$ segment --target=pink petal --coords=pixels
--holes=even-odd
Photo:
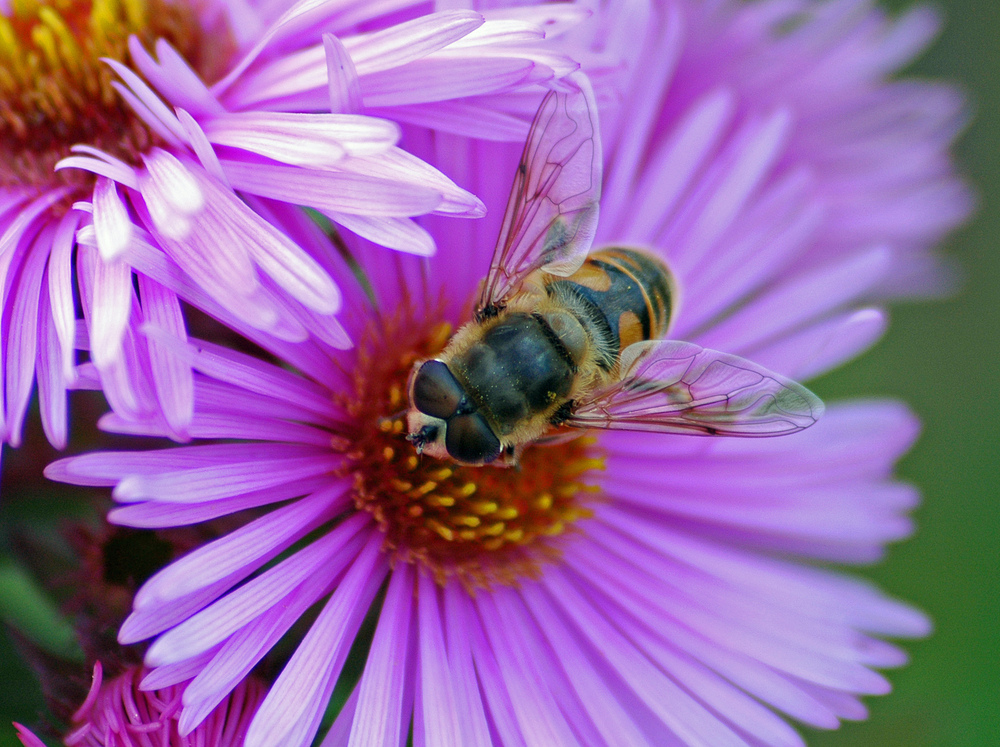
[[[529,60],[521,58],[503,59],[487,59],[470,56],[464,59],[450,58],[425,58],[402,67],[361,76],[361,87],[364,104],[368,107],[392,106],[439,101],[493,93],[525,81],[536,65]]]
[[[14,446],[20,445],[23,422],[33,385],[36,361],[38,357],[39,301],[46,262],[54,231],[51,227],[41,232],[27,251],[14,292],[14,297],[10,313],[10,324],[7,339],[3,342],[5,349],[6,416],[9,442]]]
[[[440,191],[421,184],[393,181],[363,174],[329,170],[309,170],[276,164],[245,163],[237,160],[223,160],[223,166],[233,188],[264,197],[302,204],[322,210],[330,210],[377,216],[404,216],[424,214],[437,208],[443,199]]]
[[[290,481],[276,488],[269,488],[224,499],[191,505],[158,503],[146,503],[130,504],[114,508],[107,514],[108,522],[119,525],[153,529],[174,526],[188,526],[242,511],[276,503],[310,494],[327,485],[328,477],[322,476],[307,479]]]
[[[398,126],[389,121],[349,114],[319,114],[257,113],[229,113],[213,118],[205,124],[204,130],[210,141],[216,144],[235,147],[285,163],[312,168],[323,168],[334,165],[348,156],[363,156],[381,153],[395,144],[400,136]]]
[[[147,80],[171,103],[200,115],[222,113],[224,109],[207,88],[199,75],[193,70],[185,59],[163,38],[157,39],[155,46],[158,62],[153,60],[135,35],[129,38],[129,52],[133,63]]]
[[[548,639],[552,653],[557,658],[587,713],[607,744],[624,746],[642,744],[646,739],[629,714],[616,699],[611,683],[592,664],[589,657],[555,610],[545,594],[534,584],[527,584],[522,591],[523,599],[537,621],[539,629]]]
[[[312,723],[314,714],[324,708],[336,678],[343,666],[351,644],[372,601],[388,570],[384,556],[380,551],[381,537],[375,532],[365,548],[355,561],[275,682],[257,713],[246,737],[246,747],[266,747],[283,742],[299,723]]]
[[[502,681],[506,688],[524,739],[528,745],[569,745],[577,743],[571,730],[545,681],[547,673],[537,670],[530,665],[523,648],[505,618],[503,608],[488,594],[480,594],[475,599],[483,629],[495,654]]]
[[[193,377],[190,366],[173,355],[153,338],[147,337],[148,347],[154,385],[163,415],[173,432],[180,435],[185,434],[192,419],[194,410]],[[177,296],[144,275],[138,275],[138,282],[144,315],[149,322],[181,342],[186,342],[187,338],[183,316]]]
[[[164,472],[153,475],[127,475],[114,487],[113,496],[118,502],[137,502],[143,500],[156,500],[162,502],[194,503],[221,499],[280,485],[286,480],[307,478],[332,471],[343,461],[339,454],[325,454],[317,449],[314,454],[306,454],[298,458],[279,456],[269,459],[256,459],[243,462],[239,461],[198,468]]]
[[[107,367],[122,355],[122,341],[131,313],[133,289],[131,267],[121,260],[106,262],[88,246],[78,246],[78,262],[86,265],[91,276],[89,332],[93,361],[99,370]]]
[[[548,573],[544,580],[544,584],[553,601],[562,608],[575,625],[591,644],[603,652],[608,662],[635,693],[680,739],[688,743],[715,745],[731,745],[745,747],[746,743],[714,715],[710,713],[649,662],[634,645],[614,629],[601,611],[566,581],[562,573]]]
[[[104,62],[110,66],[126,84],[128,89],[116,82],[112,84],[142,119],[163,138],[175,146],[180,145],[184,138],[184,133],[172,112],[141,78],[124,65],[110,58],[103,58]]]
[[[128,245],[132,236],[133,226],[125,205],[119,197],[114,181],[102,177],[97,180],[93,196],[93,218],[97,241],[97,245],[103,259],[109,262],[118,258]]]
[[[191,679],[210,663],[221,647],[216,646],[193,658],[174,664],[162,666],[151,670],[141,681],[140,686],[145,691],[159,689],[184,682]]]
[[[434,254],[436,247],[432,235],[418,224],[407,218],[361,216],[331,211],[324,211],[331,219],[351,231],[381,246],[425,257]]]
[[[63,382],[68,386],[72,384],[75,378],[73,346],[76,323],[73,295],[74,291],[72,260],[75,233],[81,217],[80,213],[74,210],[66,213],[58,224],[52,243],[48,266],[48,296],[55,330],[58,340],[61,353]]]
[[[70,156],[60,160],[54,167],[56,171],[68,168],[77,168],[109,179],[133,189],[138,189],[138,184],[134,169],[121,162],[111,162],[104,158],[81,156]],[[81,150],[83,146],[76,146],[74,150]]]
[[[780,286],[759,294],[756,298],[703,335],[698,335],[698,343],[710,348],[727,350],[736,354],[750,356],[755,347],[788,333],[858,297],[878,281],[889,268],[890,254],[885,248],[875,248],[854,253],[824,267],[817,268],[785,280]]]
[[[246,576],[289,546],[296,540],[343,509],[344,485],[333,485],[312,495],[275,510],[208,544],[200,547],[154,575],[140,588],[135,597],[133,615],[151,613],[164,603],[177,600],[223,581]]]
[[[869,308],[845,313],[811,326],[752,353],[754,361],[772,370],[781,372],[799,380],[808,380],[847,362],[866,350],[882,337],[888,326],[888,320],[884,312],[879,309]]]
[[[287,597],[298,587],[312,577],[320,575],[327,579],[322,584],[323,589],[356,557],[362,543],[358,533],[370,520],[367,516],[356,514],[320,539],[309,545],[163,634],[146,650],[145,661],[149,666],[158,666],[178,662],[198,655],[224,641],[237,631],[277,605],[283,606]]]
[[[199,123],[185,109],[177,108],[176,113],[179,121],[187,135],[188,142],[203,168],[215,179],[227,188],[231,189],[220,162],[207,136]]]
[[[37,374],[39,393],[39,408],[43,429],[50,443],[57,449],[65,448],[67,436],[67,416],[66,383],[64,377],[63,353],[52,316],[48,295],[43,293],[40,300],[41,306],[39,312],[39,358],[37,366]]]
[[[377,744],[395,745],[400,743],[402,724],[409,721],[409,714],[402,713],[404,681],[408,651],[408,642],[411,638],[411,617],[414,586],[412,567],[408,564],[399,564],[392,574],[364,670],[358,686],[358,703],[349,743],[352,747]]]
[[[484,24],[483,15],[465,10],[449,10],[429,14],[401,23],[371,34],[348,38],[344,43],[360,75],[397,68],[424,57],[464,37]]]
[[[332,112],[356,113],[362,111],[362,100],[358,74],[350,55],[340,40],[332,34],[323,34],[323,47],[326,59],[330,106]]]
[[[139,187],[151,216],[159,231],[172,239],[185,239],[192,229],[192,218],[202,212],[206,203],[206,197],[201,186],[191,170],[174,156],[161,149],[154,149],[144,159],[146,170],[140,177]]]
[[[435,582],[425,573],[419,573],[417,580],[417,616],[420,688],[418,700],[421,704],[425,743],[447,747],[458,747],[466,744],[462,738],[460,724],[465,715],[458,710],[445,643],[444,630],[440,605]]]
[[[486,719],[485,707],[470,643],[469,625],[478,625],[471,609],[460,609],[458,599],[467,600],[467,593],[457,582],[452,581],[444,588],[442,618],[446,629],[448,662],[452,684],[452,693],[455,699],[455,708],[461,716],[459,723],[463,745],[470,747],[490,747],[492,743],[489,726]],[[483,671],[484,682],[489,680],[488,673]]]

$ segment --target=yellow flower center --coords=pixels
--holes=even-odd
[[[128,38],[134,34],[148,50],[158,37],[167,40],[198,72],[210,80],[218,76],[232,48],[226,29],[201,29],[196,9],[184,3],[161,0],[11,0],[9,13],[0,14],[0,186],[46,185],[53,183],[79,183],[90,178],[75,169],[54,174],[53,167],[75,144],[87,144],[130,162],[154,141],[154,135],[126,104],[111,84],[117,77],[101,58],[112,58],[129,65]]]
[[[372,514],[385,535],[384,549],[398,562],[418,563],[429,569],[440,584],[455,577],[469,589],[499,585],[516,585],[521,579],[537,577],[543,564],[560,557],[556,538],[570,530],[575,521],[591,515],[588,504],[596,499],[597,488],[587,482],[588,472],[603,469],[603,459],[594,451],[594,439],[585,436],[559,445],[528,447],[517,468],[471,467],[418,454],[405,437],[406,386],[414,361],[435,356],[446,344],[453,330],[448,323],[434,324],[419,330],[408,330],[396,320],[382,320],[359,346],[354,397],[343,403],[359,425],[358,434],[340,444],[347,454],[354,481],[355,506]]]

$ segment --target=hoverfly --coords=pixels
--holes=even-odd
[[[545,96],[531,126],[517,171],[491,264],[480,293],[474,318],[459,329],[437,358],[416,362],[409,380],[408,438],[419,452],[469,465],[513,465],[528,444],[566,439],[580,429],[601,428],[716,436],[774,436],[793,433],[812,425],[823,412],[823,403],[804,387],[747,360],[685,342],[661,339],[667,331],[677,295],[672,274],[661,259],[644,250],[616,247],[589,253],[596,230],[602,173],[602,157],[593,92],[581,76],[570,91],[551,91]]]

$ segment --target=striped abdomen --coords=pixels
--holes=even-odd
[[[636,342],[664,337],[669,325],[675,293],[672,275],[664,263],[655,256],[635,249],[609,248],[591,254],[577,272],[566,278],[554,278],[545,285],[548,295],[572,310],[598,344],[600,351],[598,364],[607,371],[615,366],[622,350]]]

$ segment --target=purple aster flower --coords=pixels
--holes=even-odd
[[[171,425],[171,436],[184,439],[191,414],[191,373],[139,330],[148,321],[186,340],[180,298],[236,326],[283,341],[301,341],[315,331],[327,344],[346,348],[351,342],[331,316],[340,309],[341,295],[322,263],[260,215],[274,201],[312,207],[358,234],[388,246],[422,254],[433,252],[433,239],[411,217],[429,213],[473,218],[482,214],[482,203],[437,170],[397,147],[401,127],[384,116],[460,132],[511,131],[510,96],[539,89],[539,83],[571,72],[578,65],[553,49],[550,40],[587,14],[575,8],[527,9],[490,18],[465,9],[425,14],[417,3],[374,4],[337,0],[291,3],[168,2],[149,0],[123,5],[81,0],[56,9],[43,3],[5,7],[0,15],[5,72],[0,88],[0,278],[5,278],[3,375],[6,398],[0,410],[0,432],[16,446],[37,369],[45,432],[57,447],[66,443],[65,389],[75,381],[74,265],[87,335],[82,337],[113,409],[133,419],[157,412]]]
[[[137,747],[178,747],[189,745],[205,745],[209,747],[242,747],[247,729],[266,692],[265,688],[259,679],[251,677],[243,681],[206,719],[194,732],[186,736],[180,735],[177,722],[181,706],[182,686],[173,686],[155,691],[143,690],[139,687],[144,671],[140,668],[132,668],[110,681],[104,683],[101,663],[96,663],[90,694],[73,716],[73,730],[64,737],[64,744],[73,747],[110,747],[114,745],[133,745]],[[28,747],[45,747],[44,743],[26,727],[15,723],[21,743]]]
[[[345,295],[340,321],[357,348],[342,351],[319,340],[268,347],[277,364],[206,342],[185,343],[152,324],[147,334],[195,371],[191,437],[215,442],[151,451],[94,453],[55,462],[47,472],[54,480],[113,487],[112,522],[144,528],[182,526],[246,511],[246,525],[174,562],[143,585],[119,637],[126,644],[151,638],[144,689],[187,681],[180,732],[195,728],[307,610],[316,616],[247,730],[248,745],[310,744],[347,659],[370,609],[377,613],[364,670],[322,744],[403,744],[411,727],[415,745],[528,744],[798,745],[803,740],[779,714],[822,729],[867,715],[860,697],[890,690],[878,668],[902,665],[906,654],[882,638],[926,634],[927,618],[862,582],[809,561],[868,562],[909,531],[916,491],[892,478],[893,465],[914,440],[919,425],[903,405],[885,401],[834,403],[817,426],[781,439],[703,439],[611,431],[524,451],[519,469],[475,468],[418,456],[405,437],[406,386],[414,361],[434,356],[470,313],[490,259],[518,146],[454,137],[447,146],[414,124],[407,145],[485,201],[491,212],[482,222],[423,219],[439,250],[430,259],[385,252],[352,233],[342,239],[352,261],[331,257],[324,265]],[[969,197],[950,169],[946,151],[961,118],[960,100],[950,88],[884,79],[927,41],[933,22],[922,10],[892,22],[862,3],[690,3],[631,6],[578,31],[581,55],[603,103],[605,178],[597,245],[629,243],[660,253],[675,271],[682,298],[671,336],[751,358],[785,375],[809,378],[864,350],[883,332],[886,319],[872,301],[933,288],[932,245],[968,212]],[[285,214],[280,224],[316,257],[323,236],[299,214]],[[170,433],[168,422],[130,422],[114,412],[101,421],[105,429],[154,436]],[[588,49],[625,50],[625,67],[587,59]],[[899,165],[885,154],[921,154]]]

